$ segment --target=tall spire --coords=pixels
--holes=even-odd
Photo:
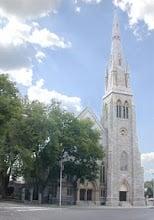
[[[124,58],[122,50],[121,42],[120,31],[120,27],[118,17],[116,13],[115,12],[113,24],[112,36],[112,40],[111,55],[111,67],[114,68],[119,67],[117,66],[125,67],[123,66],[125,65]]]
[[[129,80],[128,67],[125,61],[123,54],[122,46],[121,44],[120,27],[118,17],[116,13],[115,12],[114,17],[112,33],[112,35],[111,52],[109,64],[107,68],[106,75],[106,94],[107,94],[114,90],[115,91],[121,91],[126,92],[130,91]]]

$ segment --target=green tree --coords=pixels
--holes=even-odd
[[[76,182],[79,178],[92,180],[96,178],[98,170],[98,165],[97,160],[102,158],[102,151],[99,145],[99,133],[93,129],[93,123],[87,120],[81,121],[72,114],[62,110],[57,103],[53,103],[52,105],[47,107],[38,102],[34,102],[32,103],[28,103],[26,107],[25,116],[23,119],[21,132],[22,136],[20,139],[22,140],[21,146],[25,149],[22,152],[23,170],[23,174],[26,181],[30,185],[34,188],[37,193],[43,193],[46,186],[50,183],[55,182],[59,180],[59,168],[60,160],[65,156],[66,156],[64,164],[65,166],[65,171],[66,176],[69,172]]]
[[[145,192],[145,196],[148,196],[149,198],[153,197],[153,184],[154,184],[152,180],[150,181],[146,181],[144,184]]]
[[[0,75],[0,136],[1,134],[0,143],[0,192],[5,196],[7,192],[8,184],[11,176],[15,178],[22,174],[27,184],[35,190],[36,194],[43,193],[46,186],[53,181],[58,181],[59,177],[59,166],[61,159],[65,159],[64,166],[65,166],[64,173],[66,175],[72,175],[75,184],[78,179],[82,180],[86,179],[91,180],[96,179],[99,168],[97,161],[102,159],[102,149],[100,148],[99,141],[100,136],[98,131],[93,128],[93,123],[88,120],[80,120],[72,114],[61,109],[59,104],[54,102],[49,107],[37,101],[31,102],[27,99],[21,100],[19,93],[14,83],[13,83],[4,75]]]
[[[8,124],[12,118],[18,118],[19,114],[20,112],[21,114],[21,102],[20,98],[19,93],[14,83],[9,80],[7,75],[2,74],[1,76],[0,74],[0,126],[0,133],[1,135],[5,133],[6,129],[8,128]]]
[[[93,123],[89,120],[80,120],[72,114],[62,110],[58,107],[59,108],[55,107],[50,111],[49,116],[50,119],[54,120],[55,126],[57,130],[59,146],[59,160],[64,159],[64,168],[65,166],[64,173],[66,175],[71,175],[75,185],[79,179],[83,182],[85,179],[92,180],[96,179],[98,174],[99,168],[98,160],[102,160],[103,156],[103,152],[101,147],[99,143],[100,139],[100,134],[94,127]]]
[[[79,178],[83,183],[85,179],[91,181],[95,180],[98,176],[99,170],[99,165],[98,161],[103,159],[103,150],[99,144],[100,136],[99,132],[93,128],[93,123],[89,120],[81,120],[75,119],[70,126],[69,131],[64,131],[68,134],[67,138],[64,134],[65,139],[66,139],[65,146],[64,148],[67,153],[67,159],[64,163],[65,168],[64,171],[66,175],[70,175],[73,177],[73,181],[75,186]],[[68,144],[70,143],[71,145]]]
[[[8,184],[10,179],[10,176],[15,172],[17,166],[18,154],[18,147],[16,130],[18,122],[20,121],[22,111],[21,102],[20,96],[18,91],[15,86],[15,84],[10,81],[6,75],[0,75],[0,193],[1,193],[3,197],[5,197],[7,193]]]
[[[29,187],[34,190],[34,196],[36,200],[38,198],[38,194],[42,194],[45,188],[51,180],[53,178],[57,175],[59,150],[58,138],[57,133],[59,132],[53,120],[49,119],[49,107],[41,103],[36,101],[30,103],[27,99],[24,104],[24,112],[23,117],[21,121],[20,128],[20,133],[19,138],[21,142],[20,144],[21,148],[20,160],[21,168],[21,173]]]

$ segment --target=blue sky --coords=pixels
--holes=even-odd
[[[154,137],[153,133],[154,129],[154,64],[153,60],[154,54],[154,3],[147,0],[142,5],[140,0],[133,1],[131,0],[116,0],[113,2],[109,0],[61,0],[60,2],[55,0],[36,0],[32,1],[28,0],[13,1],[11,3],[4,1],[0,1],[0,70],[9,74],[12,80],[16,81],[19,88],[22,94],[27,94],[31,100],[36,99],[49,103],[52,97],[61,101],[66,109],[80,112],[82,108],[89,106],[96,114],[99,117],[101,113],[102,103],[102,97],[104,94],[104,79],[106,66],[109,59],[111,44],[111,34],[114,10],[116,9],[120,21],[122,41],[125,56],[130,67],[131,84],[135,100],[140,151],[143,153],[142,160],[146,170],[145,178],[151,178],[150,172],[154,172]]]

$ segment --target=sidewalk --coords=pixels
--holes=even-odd
[[[40,207],[49,208],[70,209],[147,209],[151,208],[149,209],[154,209],[154,206],[145,206],[137,207],[133,206],[129,207],[115,206],[98,206],[92,205],[86,206],[72,205],[74,206],[70,205],[71,206],[67,205],[66,207],[66,205],[59,207],[58,205],[50,204],[44,204],[28,203],[22,203],[14,201],[0,201],[0,207],[12,207],[10,206],[19,207],[25,206],[30,207]]]

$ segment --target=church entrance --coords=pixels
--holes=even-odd
[[[87,189],[80,189],[80,201],[92,201],[92,196],[93,190],[91,189],[85,190]]]
[[[99,190],[97,190],[97,184],[96,186],[95,182],[90,182],[86,181],[83,183],[79,183],[78,189],[77,192],[77,199],[76,203],[79,204],[86,204],[84,205],[94,204],[99,201]]]
[[[127,192],[123,191],[120,191],[119,194],[119,201],[127,201]]]
[[[128,201],[128,194],[127,196],[128,192],[128,188],[126,183],[123,183],[120,188],[119,195],[119,200],[120,202],[124,202]]]

